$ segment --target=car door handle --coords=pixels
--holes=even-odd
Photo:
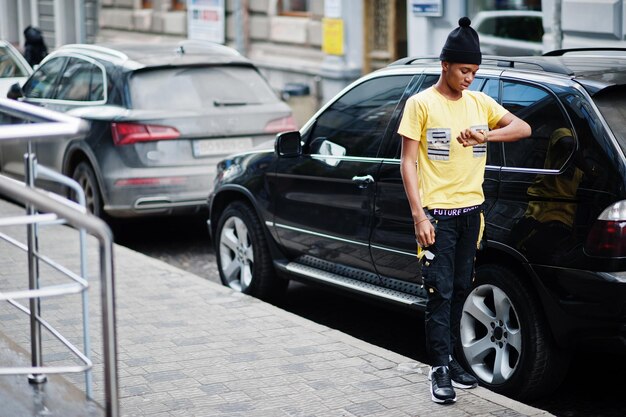
[[[354,176],[352,179],[353,182],[356,182],[359,188],[367,188],[370,184],[375,182],[374,178],[370,175],[365,175],[367,176]]]

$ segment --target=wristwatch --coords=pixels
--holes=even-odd
[[[488,135],[486,131],[485,130],[481,130],[479,131],[484,137],[484,141],[481,143],[485,143],[488,142]]]

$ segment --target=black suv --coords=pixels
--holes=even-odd
[[[557,51],[538,57],[485,57],[471,89],[485,92],[532,126],[532,136],[514,143],[490,143],[484,183],[486,226],[483,248],[478,252],[475,285],[465,303],[462,317],[459,355],[484,387],[525,401],[543,395],[558,386],[567,370],[569,353],[576,349],[625,352],[626,340],[626,51],[571,50]],[[401,139],[396,131],[407,97],[433,85],[440,75],[440,62],[432,58],[406,58],[355,81],[324,107],[298,132],[281,133],[271,148],[235,155],[220,162],[214,189],[209,197],[210,213],[209,226],[223,283],[237,290],[266,299],[281,293],[290,279],[321,283],[373,298],[424,309],[426,301],[416,251],[413,223],[399,170]]]

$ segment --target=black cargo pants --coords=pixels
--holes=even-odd
[[[422,276],[428,295],[425,317],[426,341],[426,347],[432,366],[448,365],[449,357],[453,353],[459,329],[463,303],[471,287],[474,274],[474,264],[478,239],[481,232],[481,210],[475,210],[468,214],[456,216],[444,216],[436,218],[436,231],[435,244],[427,248],[435,255],[434,259],[422,267]]]

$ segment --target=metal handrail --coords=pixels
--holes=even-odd
[[[84,372],[92,368],[93,364],[92,361],[70,342],[59,332],[51,325],[41,317],[37,317],[37,320],[54,336],[72,351],[85,365],[83,366],[60,366],[52,367],[48,366],[38,367],[26,367],[4,368],[0,368],[0,375],[26,374],[35,373],[61,373]],[[26,307],[12,300],[8,300],[8,302],[26,314],[30,315],[32,313]]]
[[[36,163],[33,170],[35,178],[44,178],[64,185],[73,190],[78,204],[83,211],[87,212],[85,192],[77,181],[67,176],[61,174],[49,168]],[[85,290],[82,294],[83,328],[83,344],[87,359],[91,362],[91,347],[88,322],[89,322],[89,309],[88,294]],[[87,264],[86,251],[86,233],[84,229],[79,229],[80,255],[80,277],[87,277],[87,273],[86,268]],[[91,370],[86,370],[85,375],[86,395],[92,397],[92,377]],[[52,224],[52,222],[43,224]]]
[[[79,135],[86,131],[87,126],[84,120],[40,107],[18,101],[6,99],[0,99],[0,112],[29,122],[31,123],[1,125],[0,134],[0,140],[27,140],[32,141],[71,137]]]
[[[63,220],[74,227],[96,237],[99,243],[103,350],[105,410],[107,416],[115,417],[119,415],[119,391],[118,387],[113,268],[113,242],[111,230],[101,219],[86,213],[84,208],[71,201],[33,187],[36,174],[36,161],[31,151],[31,143],[40,140],[58,139],[82,135],[86,130],[87,124],[80,119],[17,101],[0,99],[0,113],[21,119],[26,123],[0,125],[0,141],[9,140],[28,141],[28,151],[26,157],[26,184],[11,179],[0,174],[0,192],[26,206],[27,215],[1,220],[0,225],[27,224],[28,245],[19,245],[28,251],[29,269],[29,290],[4,293],[2,299],[10,298],[8,302],[31,316],[32,367],[26,368],[12,368],[10,374],[33,372],[31,382],[39,383],[45,381],[45,377],[37,379],[43,372],[54,373],[86,371],[92,367],[91,360],[83,354],[41,317],[39,307],[39,297],[85,291],[88,287],[83,266],[79,276],[53,262],[39,253],[37,246],[37,225]],[[39,329],[42,325],[83,361],[85,366],[73,366],[43,367],[41,361],[41,337]],[[74,280],[73,284],[40,289],[37,275],[39,259]],[[30,309],[18,303],[13,298],[30,298]],[[58,176],[40,166],[42,176]],[[85,347],[88,352],[88,343],[85,337]],[[81,252],[81,266],[85,255]],[[86,297],[82,307],[86,307]],[[0,369],[0,374],[6,373]]]

